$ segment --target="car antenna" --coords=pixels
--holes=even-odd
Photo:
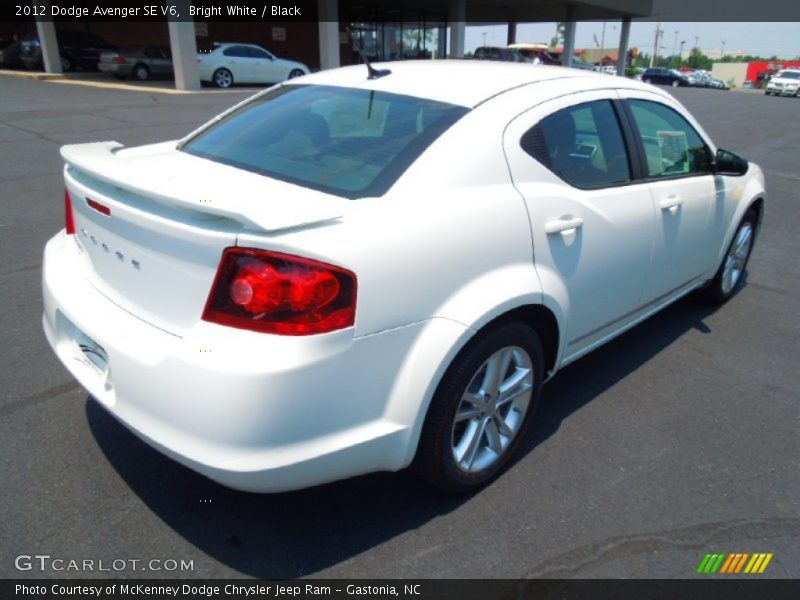
[[[391,74],[391,70],[387,69],[375,69],[370,63],[361,46],[355,39],[349,27],[348,26],[347,31],[355,48],[358,52],[363,62],[366,66],[368,71],[368,79],[377,79],[385,76]]]

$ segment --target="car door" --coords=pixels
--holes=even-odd
[[[254,74],[248,46],[237,45],[228,47],[223,50],[223,58],[221,66],[230,70],[236,83],[250,83],[254,81]]]
[[[253,71],[253,83],[275,83],[281,81],[285,78],[283,73],[278,73],[278,66],[275,57],[265,50],[255,46],[249,46],[248,50],[251,58]]]
[[[164,75],[164,59],[160,48],[155,46],[147,46],[142,51],[142,55],[144,58],[144,62],[152,75]]]
[[[531,223],[535,264],[546,294],[552,294],[567,314],[566,342],[564,360],[568,361],[587,351],[635,317],[650,264],[653,240],[654,215],[648,184],[636,180],[621,124],[620,108],[613,91],[604,90],[569,95],[538,105],[515,119],[505,131],[504,145],[514,184],[526,201]]]
[[[619,93],[625,98],[626,112],[629,116],[634,134],[640,145],[641,166],[654,204],[656,223],[651,271],[643,293],[643,303],[653,302],[671,295],[690,285],[713,266],[715,237],[709,228],[718,201],[713,171],[712,150],[688,115],[676,104],[660,95],[634,90],[624,90]],[[719,195],[719,202],[725,201],[723,195]]]

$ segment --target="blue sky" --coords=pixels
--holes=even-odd
[[[792,58],[800,56],[800,22],[758,23],[734,22],[668,22],[660,24],[664,32],[660,54],[671,54],[677,37],[677,47],[685,40],[684,51],[694,46],[696,36],[698,45],[702,49],[721,49],[724,41],[726,51],[739,51],[766,56],[777,55],[782,58]],[[468,26],[466,36],[466,50],[470,51],[484,43],[484,31],[487,45],[506,45],[506,25],[495,26]],[[517,42],[548,42],[555,32],[555,23],[518,24]],[[655,37],[656,22],[634,22],[631,27],[630,45],[638,47],[641,51],[652,53]],[[576,34],[576,48],[595,48],[594,35],[600,42],[604,23],[600,22],[578,22]],[[620,25],[618,21],[607,21],[604,47],[615,47],[619,44]]]

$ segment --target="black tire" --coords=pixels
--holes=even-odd
[[[476,490],[493,480],[502,470],[524,437],[540,399],[544,372],[543,350],[538,336],[534,330],[521,322],[509,321],[479,334],[461,350],[446,371],[434,395],[425,420],[413,466],[419,475],[437,488],[452,493],[468,493]],[[487,447],[482,448],[483,455],[494,461],[479,470],[468,472],[459,465],[454,457],[457,432],[456,414],[471,383],[482,376],[487,377],[484,367],[490,357],[508,348],[522,359],[521,350],[528,357],[533,381],[529,384],[530,394],[526,409],[512,436],[502,436],[507,446],[498,454]],[[511,410],[519,414],[516,401],[507,403],[504,426],[512,422]],[[477,437],[489,445],[488,424]],[[508,365],[505,372],[513,374],[521,371]],[[471,418],[459,421],[469,427],[473,424]],[[500,429],[498,420],[493,423],[495,434]],[[523,402],[528,393],[515,394]],[[477,423],[485,417],[475,417]],[[492,424],[492,417],[484,419]]]
[[[143,64],[135,64],[131,71],[132,78],[138,81],[147,81],[150,77],[150,72],[147,66]]]
[[[232,73],[228,69],[224,68],[220,68],[215,71],[212,77],[212,80],[217,87],[225,89],[226,88],[230,88],[234,83],[234,79]]]
[[[681,85],[680,81],[676,80],[673,80],[671,84],[672,87],[678,87]]]
[[[290,79],[305,75],[305,72],[301,69],[297,68],[291,70],[288,76],[288,79]]]
[[[653,81],[649,78],[646,78],[642,81],[647,84],[651,84],[652,82]]]
[[[741,288],[749,259],[753,248],[757,224],[757,216],[755,210],[751,208],[745,214],[735,232],[732,240],[727,249],[720,265],[713,279],[705,286],[699,290],[698,295],[704,301],[711,304],[722,304],[732,297]],[[726,266],[742,231],[746,227],[750,228],[750,239],[738,276],[732,286],[725,285]]]

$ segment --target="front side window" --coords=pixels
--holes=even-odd
[[[610,100],[600,100],[569,107],[546,117],[524,135],[521,141],[522,149],[543,164],[566,182],[578,188],[589,189],[608,187],[625,183],[631,180],[629,160],[616,113]]]
[[[644,147],[649,177],[659,178],[686,175],[703,174],[711,171],[711,156],[710,151],[700,136],[686,119],[672,109],[660,103],[642,100],[628,100],[631,111]]]
[[[420,98],[369,90],[316,85],[286,85],[255,98],[185,143],[181,149],[188,153],[290,182],[350,198],[382,195],[435,139],[467,112],[468,108]]]

